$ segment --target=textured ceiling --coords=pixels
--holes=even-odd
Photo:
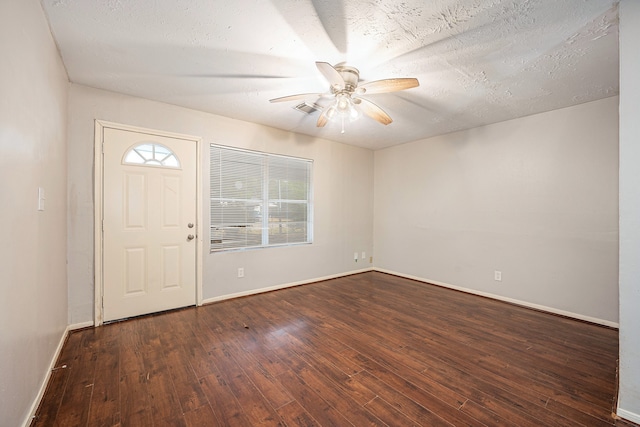
[[[374,149],[608,97],[618,94],[618,39],[617,0],[272,0],[41,0],[72,82],[186,107]],[[361,81],[403,77],[418,77],[421,87],[393,93],[369,95],[369,99],[384,109],[395,121],[386,127],[365,116],[346,126],[342,135],[340,123],[330,122],[325,128],[316,128],[318,113],[307,115],[292,108],[297,102],[272,104],[269,99],[298,93],[327,92],[329,86],[315,67],[315,61],[344,62],[359,69]]]

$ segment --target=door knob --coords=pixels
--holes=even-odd
[[[188,228],[193,228],[194,226],[194,224],[192,223],[188,223]]]
[[[192,234],[190,234],[187,236],[187,240],[190,241],[194,239],[196,237]]]

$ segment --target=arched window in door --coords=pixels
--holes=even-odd
[[[123,164],[150,166],[172,168],[176,169],[180,168],[180,162],[176,155],[168,148],[160,144],[152,143],[144,143],[134,146],[127,151],[124,157]]]

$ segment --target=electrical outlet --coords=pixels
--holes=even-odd
[[[494,280],[497,281],[501,281],[502,279],[502,272],[497,270],[495,270],[494,273]]]
[[[358,260],[358,252],[354,252],[354,261],[357,262]]]
[[[243,278],[244,276],[244,267],[243,269],[242,267],[237,269],[237,277],[239,278]]]
[[[366,259],[366,252],[363,251],[361,254],[361,258],[362,260]]]
[[[372,263],[373,262],[373,258],[374,257],[370,256],[369,261],[369,263]]]

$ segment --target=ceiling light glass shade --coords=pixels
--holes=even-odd
[[[327,116],[330,120],[335,117],[339,116],[344,119],[345,118],[351,121],[357,120],[362,115],[359,109],[358,109],[350,95],[345,93],[340,93],[336,95],[336,100],[334,104],[330,106],[327,112]]]

